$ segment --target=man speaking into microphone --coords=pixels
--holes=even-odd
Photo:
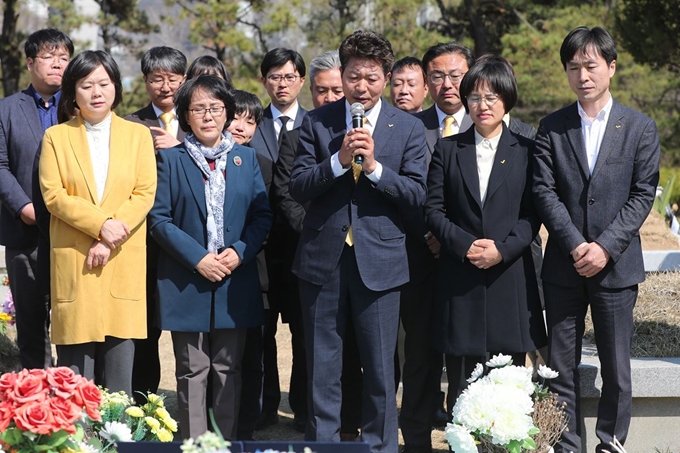
[[[299,281],[311,393],[306,439],[314,441],[339,441],[340,428],[342,353],[348,318],[353,320],[364,376],[362,440],[369,444],[372,452],[396,453],[398,449],[397,424],[393,361],[399,320],[399,287],[409,280],[404,231],[400,211],[418,209],[425,202],[426,144],[424,127],[418,119],[391,106],[380,97],[389,80],[394,58],[390,42],[375,32],[356,31],[345,39],[339,48],[344,98],[310,112],[302,123],[298,149],[290,180],[290,194],[299,203],[309,203],[293,267]],[[361,122],[359,109],[350,109],[356,102],[363,106],[365,119]]]

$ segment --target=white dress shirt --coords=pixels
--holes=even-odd
[[[592,120],[584,110],[579,101],[577,105],[578,112],[581,118],[581,122],[583,137],[586,149],[589,169],[590,174],[592,175],[599,153],[600,148],[606,128],[610,112],[613,104],[613,100],[610,93],[608,102],[598,114]]]
[[[294,129],[294,123],[299,111],[299,104],[296,100],[293,106],[285,113],[283,113],[279,110],[272,104],[270,105],[274,122],[275,133],[278,140],[282,126],[282,121],[278,118],[281,116],[287,116],[289,119],[286,126],[286,130],[289,131]]]
[[[381,108],[382,101],[380,98],[375,106],[365,113],[365,122],[363,127],[372,135],[376,126]],[[343,168],[339,161],[338,152],[337,152],[331,156],[331,164],[333,173],[336,178],[341,176],[352,167]],[[382,172],[382,165],[376,161],[376,167],[371,174],[364,173],[369,180],[375,184],[379,183]],[[348,132],[352,128],[352,120],[350,112],[351,107],[346,99],[345,103],[346,118],[346,128]]]
[[[452,115],[446,113],[439,109],[439,108],[435,103],[435,111],[436,111],[439,123],[439,135],[441,138],[445,125],[445,118],[448,116],[454,116],[455,122],[452,127],[453,127],[453,135],[461,133],[460,128],[461,124],[466,114],[465,108],[462,108]]]
[[[106,185],[109,164],[110,152],[110,139],[111,113],[104,120],[97,124],[93,125],[86,121],[84,123],[86,128],[86,132],[97,192],[98,202],[101,203]]]
[[[494,137],[488,138],[483,137],[475,130],[476,157],[478,172],[480,195],[480,199],[483,205],[484,205],[487,193],[488,185],[489,180],[502,131]]]

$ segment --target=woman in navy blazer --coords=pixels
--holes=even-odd
[[[176,362],[180,430],[183,438],[195,437],[208,430],[206,393],[210,395],[217,425],[226,438],[235,438],[241,385],[240,366],[247,328],[264,324],[263,305],[255,258],[271,226],[272,218],[264,184],[254,150],[235,143],[229,132],[223,132],[234,116],[234,100],[223,80],[213,75],[203,75],[188,81],[176,92],[175,103],[180,127],[187,133],[184,143],[157,154],[159,186],[154,206],[149,215],[150,232],[161,248],[158,267],[157,323],[161,329],[171,331]],[[209,372],[212,376],[211,392],[206,392]]]
[[[428,197],[425,207],[427,224],[441,244],[441,253],[436,275],[433,330],[435,347],[446,355],[449,383],[460,386],[461,375],[468,377],[476,363],[485,361],[487,353],[511,353],[517,365],[523,365],[525,352],[537,349],[547,342],[530,247],[540,225],[532,204],[530,179],[533,142],[509,131],[503,122],[504,115],[511,110],[517,99],[516,83],[509,63],[501,57],[484,56],[468,71],[460,85],[461,99],[475,126],[464,133],[440,140],[435,147],[428,175]]]

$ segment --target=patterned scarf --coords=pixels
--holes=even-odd
[[[185,145],[190,155],[203,174],[206,180],[205,193],[207,213],[207,223],[208,251],[217,254],[224,246],[224,215],[223,211],[225,192],[225,179],[224,174],[226,167],[228,152],[233,148],[234,142],[230,134],[223,134],[220,144],[213,148],[207,147],[198,142],[193,133],[188,133],[185,137]],[[207,159],[215,160],[215,169],[211,171]]]

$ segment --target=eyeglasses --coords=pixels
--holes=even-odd
[[[182,80],[165,80],[161,79],[149,80],[147,78],[147,82],[151,85],[156,88],[160,88],[164,86],[166,83],[171,89],[177,88],[182,84]]]
[[[275,83],[280,83],[283,79],[287,84],[291,84],[295,82],[300,76],[295,74],[289,74],[283,75],[277,74],[273,74],[266,77],[270,82]]]
[[[458,85],[466,73],[458,74],[454,74],[452,73],[446,74],[442,72],[434,72],[428,75],[431,82],[435,85],[442,85],[447,77],[449,78],[454,85]]]
[[[486,105],[490,107],[494,105],[500,98],[497,94],[487,94],[486,96],[482,96],[477,94],[473,94],[467,97],[468,105],[476,105],[480,104],[483,99]]]
[[[70,56],[66,55],[58,55],[46,54],[44,55],[36,55],[36,57],[46,63],[51,64],[58,62],[59,62],[66,65],[68,64],[70,60]]]
[[[188,110],[191,115],[195,118],[203,118],[207,113],[211,114],[211,116],[216,117],[221,116],[224,111],[225,111],[226,107],[224,106],[217,107],[204,108],[190,109]]]

